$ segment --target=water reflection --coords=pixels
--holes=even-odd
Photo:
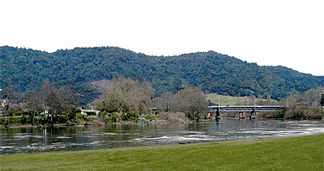
[[[254,120],[220,119],[222,120],[214,120],[189,124],[166,124],[160,125],[134,124],[120,125],[122,124],[110,124],[105,127],[77,127],[55,128],[20,128],[0,129],[0,154],[51,151],[77,150],[106,148],[112,148],[134,146],[156,145],[201,142],[220,141],[240,139],[259,138],[278,136],[283,136],[307,134],[324,133],[324,121],[291,121],[269,120],[260,121]]]

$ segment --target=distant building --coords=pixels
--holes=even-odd
[[[1,106],[4,107],[9,104],[9,100],[5,99],[1,99]]]
[[[89,115],[94,114],[97,116],[99,115],[99,111],[98,110],[94,110],[92,106],[91,109],[86,110],[88,109],[82,109],[81,107],[81,114],[85,115]]]

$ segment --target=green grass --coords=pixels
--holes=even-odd
[[[45,169],[64,169],[68,170],[75,169],[87,169],[92,168],[96,169],[127,170],[202,170],[271,170],[324,170],[324,134],[306,136],[250,140],[192,144],[184,145],[152,146],[145,147],[125,148],[94,150],[84,151],[62,152],[38,153],[20,154],[0,155],[0,170],[13,169],[30,169],[34,170]]]
[[[226,106],[227,105],[236,105],[239,99],[240,98],[244,98],[242,97],[236,97],[228,96],[213,94],[207,94],[207,100],[209,100],[213,103],[222,105]]]
[[[246,97],[237,97],[231,96],[219,95],[215,93],[211,93],[213,94],[207,94],[207,95],[206,99],[211,101],[212,103],[216,104],[220,104],[221,106],[232,105],[238,105],[240,104],[245,105],[252,104],[260,102],[268,102],[268,100],[267,99],[257,98],[254,101],[252,98]],[[270,101],[271,104],[274,104],[279,103],[276,100],[272,99]]]

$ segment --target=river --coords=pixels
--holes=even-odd
[[[214,120],[205,122],[199,122],[187,124],[175,124],[175,123],[155,125],[149,125],[144,123],[124,124],[109,124],[104,127],[93,127],[95,126],[81,127],[39,128],[0,128],[0,154],[58,151],[84,150],[93,149],[127,147],[156,145],[179,144],[202,142],[237,140],[263,138],[284,136],[305,135],[309,134],[324,133],[324,120],[311,121],[307,120],[303,121],[260,120],[222,119],[218,121]]]

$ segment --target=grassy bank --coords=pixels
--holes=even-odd
[[[268,105],[272,104],[276,104],[278,103],[277,101],[273,99],[269,99],[257,98],[253,99],[252,97],[246,97],[248,96],[242,97],[236,97],[232,96],[220,95],[213,93],[211,94],[207,94],[206,99],[211,101],[212,103],[217,104],[224,106],[229,105],[246,105],[263,104],[268,104]]]
[[[38,153],[22,154],[0,155],[0,170],[7,169],[66,169],[79,169],[96,168],[101,169],[105,168],[116,169],[142,170],[147,168],[154,169],[172,169],[183,170],[206,169],[237,169],[244,170],[248,169],[252,170],[261,169],[285,169],[308,170],[320,170],[324,168],[324,134],[298,137],[278,138],[238,141],[190,144],[184,145],[152,146],[147,147],[125,148],[84,151],[64,152]]]

